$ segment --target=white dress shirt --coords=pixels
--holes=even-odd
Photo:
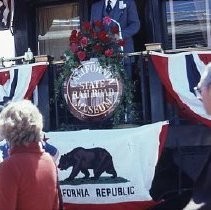
[[[112,9],[113,9],[117,1],[118,0],[109,0],[111,1],[111,5]],[[107,6],[108,2],[108,0],[105,0],[105,6]]]

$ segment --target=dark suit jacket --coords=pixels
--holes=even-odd
[[[211,154],[207,162],[207,163],[201,173],[193,187],[192,203],[199,204],[203,204],[203,206],[198,208],[194,208],[194,210],[196,209],[199,210],[211,210]],[[184,208],[184,210],[188,210],[191,208]]]
[[[126,8],[122,9],[119,8],[119,4],[120,0],[117,0],[116,4],[112,11],[110,12],[109,16],[120,24],[122,33],[122,36],[126,43],[125,42],[124,51],[125,53],[134,52],[134,47],[133,40],[132,36],[136,34],[139,31],[140,27],[140,22],[139,17],[137,11],[136,5],[134,1],[135,0],[123,0],[124,4],[126,4]],[[91,22],[98,20],[102,20],[104,16],[108,16],[108,15],[105,9],[105,0],[100,0],[92,5],[91,12]],[[114,24],[116,23],[111,23]]]

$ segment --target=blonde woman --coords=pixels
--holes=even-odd
[[[41,145],[41,134],[43,127],[43,118],[37,107],[27,100],[21,100],[23,101],[9,103],[0,113],[0,136],[8,141],[10,149],[10,156],[0,164],[0,209],[9,210],[59,210],[59,202],[57,186],[57,176],[56,167],[53,160],[49,154],[44,151]]]

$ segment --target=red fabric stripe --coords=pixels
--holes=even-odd
[[[64,204],[64,210],[146,210],[155,206],[159,203],[158,202],[152,201],[143,201],[141,202],[128,202],[124,203],[106,204]]]
[[[4,85],[7,81],[9,78],[10,80],[10,76],[9,71],[3,71],[5,72],[0,72],[0,85]]]
[[[33,66],[32,69],[31,81],[30,81],[28,89],[24,97],[26,99],[31,99],[33,92],[40,81],[40,80],[47,69],[47,65],[36,65],[38,66]]]
[[[211,62],[211,54],[200,54],[198,55],[200,59],[205,63],[203,64],[209,64],[207,63]]]
[[[159,146],[159,155],[158,153],[159,157],[159,159],[165,146],[166,141],[167,137],[168,130],[169,126],[169,124],[167,124],[163,126],[159,136],[160,145]]]

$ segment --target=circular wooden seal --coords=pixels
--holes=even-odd
[[[102,68],[98,61],[86,61],[78,68],[73,70],[73,72],[70,76],[64,83],[64,96],[69,108],[70,112],[76,117],[81,120],[88,121],[97,121],[105,119],[111,115],[120,102],[122,94],[122,82],[120,78],[113,76],[110,67]]]

